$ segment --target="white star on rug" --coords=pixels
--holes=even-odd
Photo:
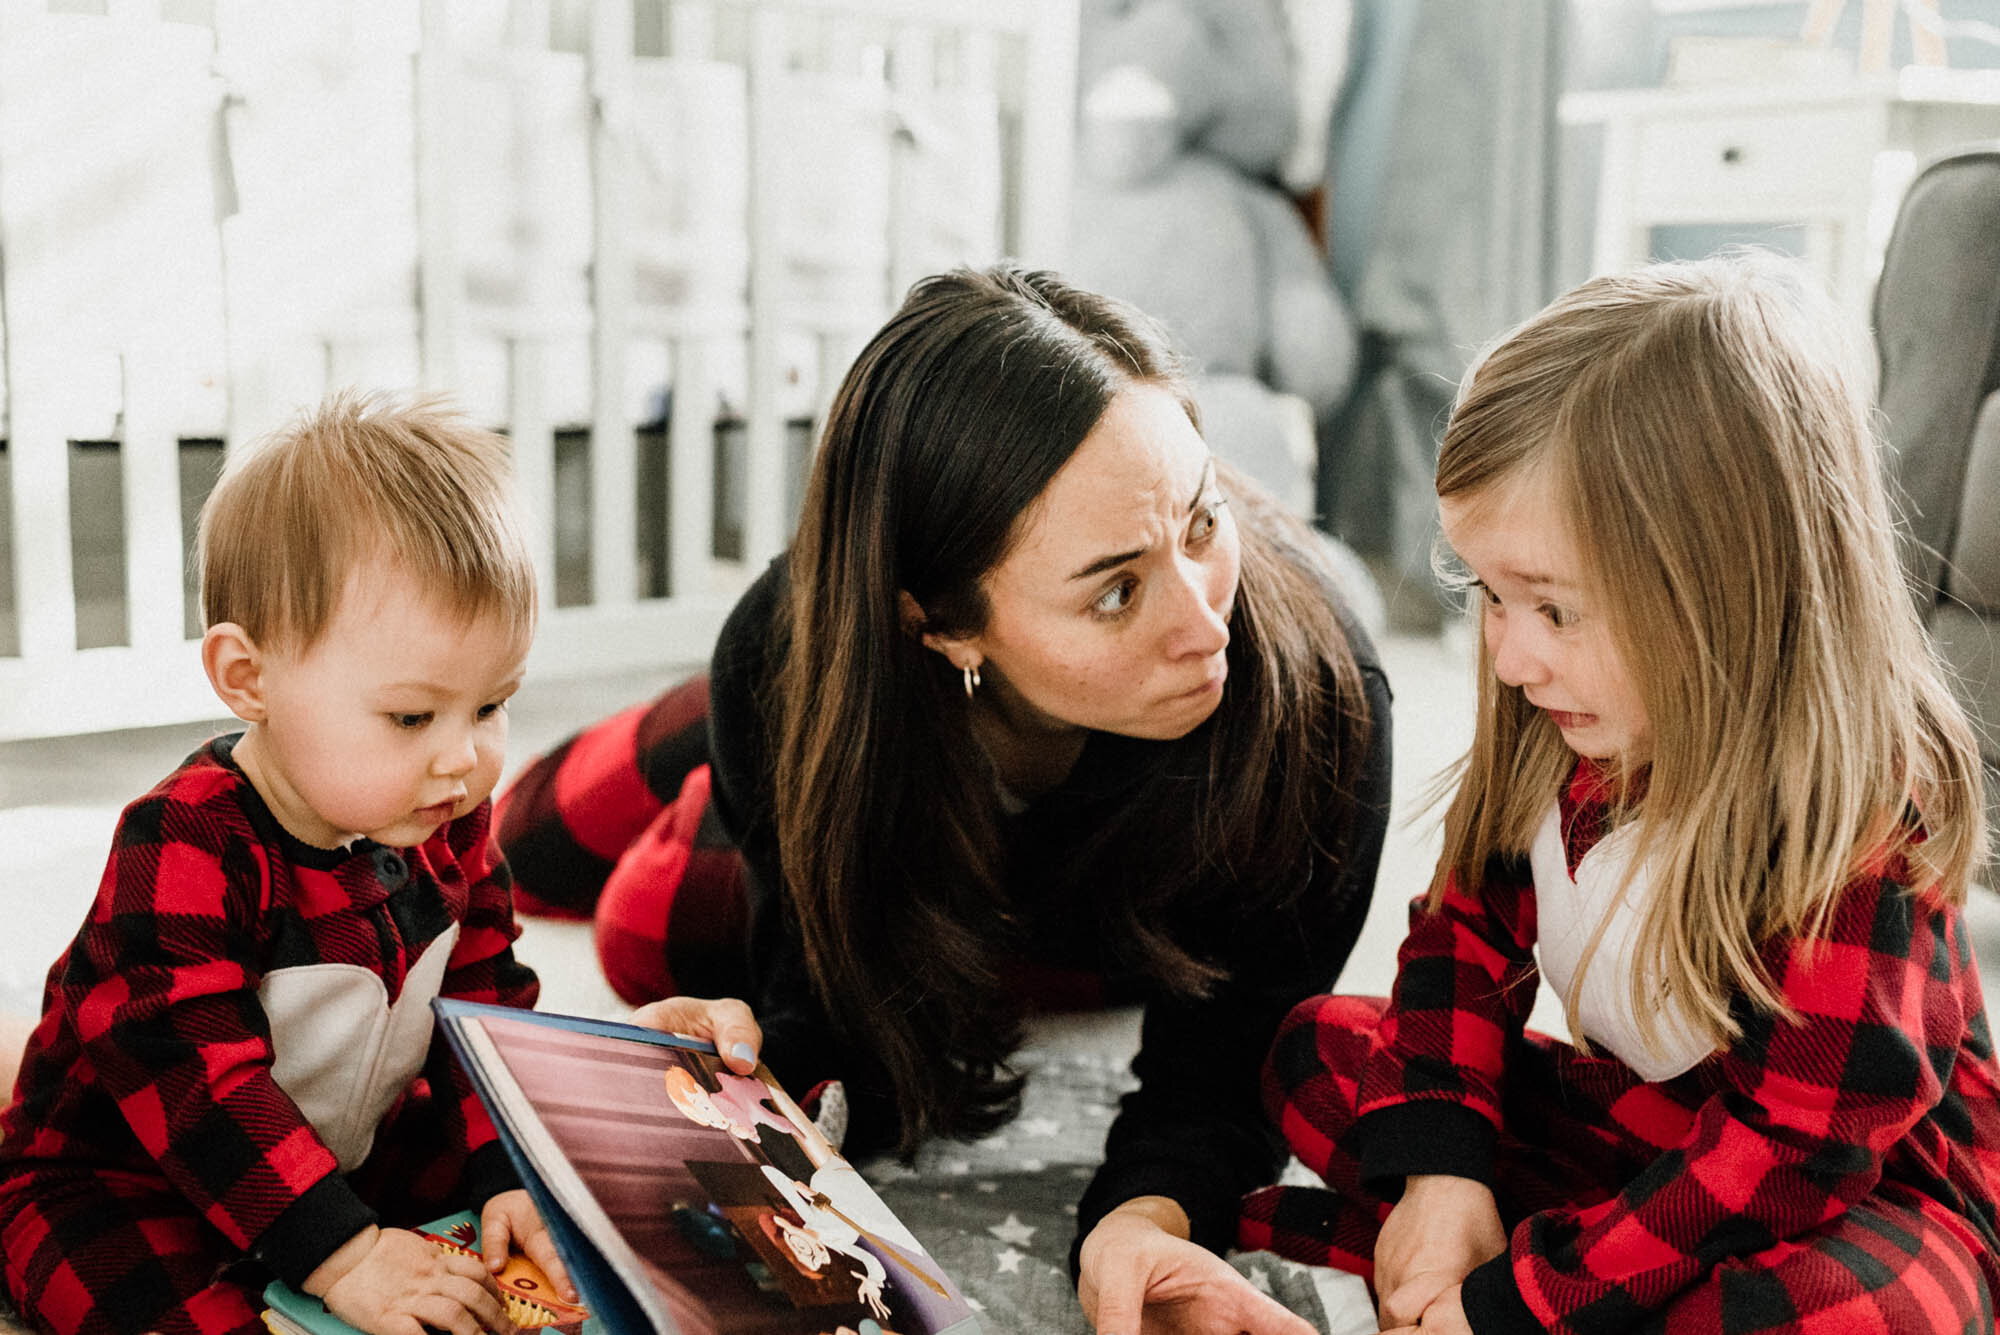
[[[986,1231],[998,1240],[1013,1246],[1026,1247],[1031,1245],[1033,1235],[1037,1232],[1037,1228],[1023,1223],[1016,1213],[1010,1212],[1004,1222],[998,1225],[989,1226]]]
[[[1019,1273],[1020,1262],[1027,1258],[1027,1254],[1010,1247],[996,1254],[997,1273]]]
[[[1053,1137],[1059,1135],[1062,1129],[1062,1123],[1055,1118],[1039,1117],[1024,1121],[1019,1125],[1026,1135],[1041,1137]]]
[[[1269,1274],[1260,1266],[1252,1266],[1248,1272],[1247,1277],[1250,1283],[1261,1292],[1267,1295],[1273,1294],[1274,1290]]]

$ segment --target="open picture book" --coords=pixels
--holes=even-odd
[[[980,1321],[949,1277],[761,1065],[752,1077],[729,1071],[709,1044],[623,1024],[442,999],[433,1003],[441,1029],[474,1083],[590,1312],[611,1332],[665,1335],[945,1335],[976,1335]]]

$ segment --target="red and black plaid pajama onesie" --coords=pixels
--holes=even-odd
[[[1266,1070],[1266,1100],[1297,1155],[1335,1190],[1275,1187],[1247,1199],[1241,1241],[1371,1277],[1376,1233],[1407,1174],[1450,1173],[1490,1184],[1511,1237],[1508,1252],[1471,1272],[1461,1292],[1474,1331],[1633,1332],[1993,1332],[2000,1284],[2000,1080],[1974,962],[1959,913],[1911,885],[1902,860],[1872,868],[1845,888],[1822,943],[1774,940],[1764,957],[1798,1023],[1737,1008],[1743,1036],[1681,1075],[1649,1084],[1621,1061],[1523,1030],[1537,984],[1535,888],[1525,860],[1496,862],[1482,886],[1450,885],[1436,913],[1415,904],[1392,999],[1328,996],[1301,1005],[1285,1023]],[[1583,763],[1559,803],[1570,872],[1605,828],[1602,775]]]
[[[445,826],[421,847],[398,851],[363,841],[348,850],[312,849],[283,831],[229,756],[233,737],[211,743],[121,815],[107,869],[85,924],[48,976],[43,1017],[30,1041],[12,1102],[0,1116],[0,1253],[7,1292],[39,1330],[117,1335],[260,1332],[258,1289],[272,1273],[295,1285],[369,1223],[413,1223],[518,1185],[485,1113],[428,1021],[433,994],[528,1007],[539,990],[533,973],[514,959],[510,880],[489,839],[489,805]]]

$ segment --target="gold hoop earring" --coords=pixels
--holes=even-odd
[[[977,666],[969,665],[962,668],[964,690],[967,698],[972,700],[976,689],[981,683],[981,676]]]

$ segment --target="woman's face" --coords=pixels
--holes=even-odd
[[[981,701],[1016,728],[1054,730],[1086,728],[1146,739],[1180,738],[1211,716],[1221,698],[1227,673],[1228,624],[1239,580],[1240,537],[1216,483],[1211,455],[1175,395],[1160,386],[1138,382],[1117,394],[1085,440],[1019,520],[1012,550],[982,581],[991,613],[981,633],[961,640],[928,635],[925,642],[959,665],[979,667]]]

